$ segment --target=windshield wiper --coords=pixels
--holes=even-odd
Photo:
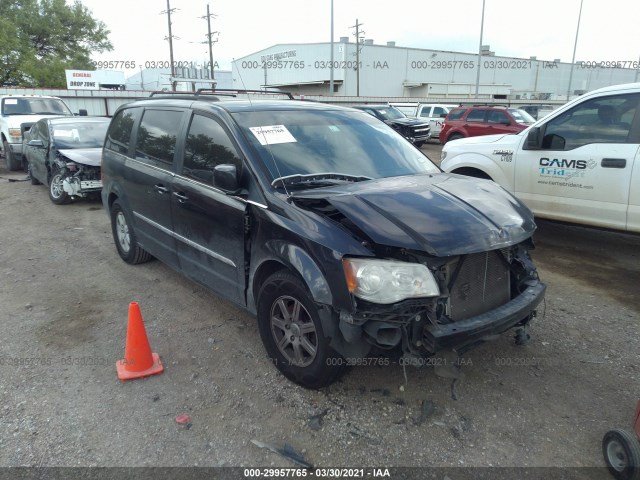
[[[294,186],[297,187],[308,188],[328,186],[344,183],[350,183],[369,180],[373,180],[371,177],[337,173],[319,173],[315,174],[299,174],[280,177],[273,180],[271,184],[274,188],[280,186],[285,188]]]

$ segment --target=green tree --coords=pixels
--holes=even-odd
[[[66,84],[64,69],[93,70],[91,52],[99,53],[113,49],[108,37],[109,31],[104,23],[93,18],[90,11],[78,0],[69,5],[63,0],[0,0],[0,85],[34,87],[64,88]]]

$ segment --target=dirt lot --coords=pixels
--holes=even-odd
[[[525,347],[516,346],[510,334],[469,353],[463,358],[465,378],[457,388],[457,400],[452,399],[451,381],[435,375],[432,368],[406,368],[396,365],[353,368],[337,384],[321,391],[307,391],[286,380],[267,362],[254,318],[155,261],[135,267],[122,263],[113,246],[108,218],[99,202],[81,202],[57,207],[48,200],[46,187],[7,181],[24,179],[24,174],[0,170],[0,298],[3,306],[0,316],[0,466],[296,466],[282,456],[254,445],[252,439],[279,446],[288,443],[317,467],[496,467],[603,467],[600,441],[606,429],[629,426],[640,391],[639,326],[640,314],[640,237],[573,227],[539,221],[534,258],[548,289],[545,307],[531,329],[532,341]],[[124,355],[128,303],[139,301],[153,350],[161,355],[166,372],[143,380],[122,383],[116,378],[115,362]],[[189,425],[179,425],[174,418],[182,413],[191,416]],[[603,469],[590,469],[589,478],[608,478]],[[424,148],[439,157],[439,146],[431,145]],[[573,478],[584,478],[584,471],[576,470]]]

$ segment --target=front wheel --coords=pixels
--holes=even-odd
[[[152,258],[150,254],[139,246],[137,242],[136,236],[128,217],[125,213],[119,201],[117,200],[113,202],[110,210],[111,216],[112,232],[118,253],[123,260],[130,264],[137,264],[147,262]]]
[[[51,175],[49,183],[49,197],[52,202],[57,205],[67,204],[70,200],[70,197],[67,192],[64,191],[63,184],[64,176],[62,170],[58,169],[54,169]]]
[[[289,379],[307,388],[317,389],[328,385],[335,381],[344,369],[343,360],[329,345],[329,341],[324,334],[316,305],[302,282],[290,272],[280,271],[270,276],[264,283],[259,291],[257,313],[261,338],[271,360],[280,371]]]
[[[602,448],[605,461],[610,472],[617,480],[640,480],[640,444],[634,434],[622,429],[616,429],[608,432],[603,436]]]
[[[11,171],[16,171],[22,169],[22,162],[21,158],[16,158],[16,156],[11,149],[9,143],[4,139],[3,144],[4,153],[7,169]]]
[[[458,133],[454,133],[448,137],[447,142],[454,140],[460,139],[465,137],[463,135]]]

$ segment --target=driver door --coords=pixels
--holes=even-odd
[[[627,94],[593,98],[581,103],[543,124],[539,129],[543,139],[541,149],[526,149],[526,135],[523,139],[523,149],[518,153],[515,178],[515,195],[522,200],[537,214],[549,218],[619,229],[626,229],[632,171],[640,146],[640,94]],[[598,114],[603,106],[614,107],[616,114],[615,120],[605,124]]]
[[[177,249],[181,270],[189,277],[215,291],[237,304],[244,305],[245,277],[245,216],[246,202],[217,188],[214,183],[214,170],[217,165],[224,164],[235,165],[238,173],[242,172],[242,163],[239,151],[227,130],[214,118],[196,113],[191,117],[177,176],[174,180],[171,198],[171,209],[177,242]]]

